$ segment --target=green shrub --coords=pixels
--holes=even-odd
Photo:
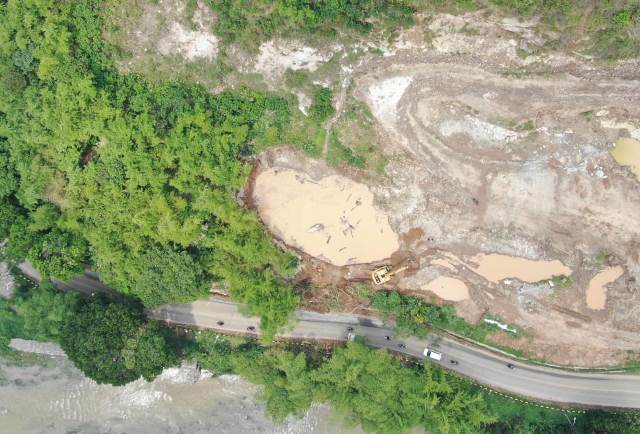
[[[255,48],[259,42],[278,36],[290,37],[303,34],[313,34],[335,37],[339,30],[352,29],[358,32],[369,32],[373,27],[373,22],[395,27],[411,23],[414,10],[405,1],[377,0],[324,0],[306,1],[276,0],[272,1],[262,0],[208,0],[208,4],[218,16],[214,31],[226,42],[238,42],[246,47]]]
[[[332,130],[327,156],[327,163],[333,167],[343,164],[360,168],[364,168],[366,164],[366,160],[363,156],[356,154],[349,148],[343,145],[339,139],[336,132]]]
[[[471,324],[456,315],[455,307],[451,305],[439,305],[428,303],[416,297],[403,295],[395,291],[386,291],[376,293],[373,298],[372,306],[388,317],[394,317],[398,331],[403,334],[425,337],[432,327],[438,327],[455,332],[478,341],[483,341],[489,333],[494,332],[496,328],[483,322],[478,325]]]
[[[332,100],[333,96],[332,90],[326,87],[316,86],[315,85],[312,97],[312,103],[309,109],[309,113],[311,117],[319,121],[324,121],[335,113]]]
[[[554,275],[551,280],[554,285],[555,286],[559,288],[567,288],[572,286],[574,282],[574,278],[572,276],[562,275]]]

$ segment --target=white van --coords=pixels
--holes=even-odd
[[[439,352],[432,350],[428,349],[430,348],[425,348],[423,352],[423,355],[426,357],[439,361],[442,359],[442,354]]]

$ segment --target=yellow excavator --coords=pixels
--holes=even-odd
[[[409,268],[405,266],[392,270],[391,266],[385,265],[375,270],[371,273],[371,277],[375,285],[381,285],[391,280],[393,276]]]

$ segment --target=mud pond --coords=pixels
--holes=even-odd
[[[473,257],[471,261],[478,265],[468,267],[473,271],[489,281],[496,283],[504,279],[511,278],[516,278],[524,282],[535,283],[544,280],[550,279],[554,276],[565,275],[569,275],[573,272],[559,260],[532,260],[520,257],[496,254],[480,254]]]
[[[622,138],[617,141],[615,146],[611,152],[616,161],[621,165],[630,167],[632,171],[638,178],[640,181],[640,141],[630,138]]]
[[[439,276],[421,288],[423,290],[434,292],[439,297],[445,300],[452,301],[461,301],[469,298],[469,291],[467,285],[461,280],[445,276]]]
[[[624,269],[620,266],[616,266],[614,267],[609,267],[597,274],[590,280],[586,294],[586,300],[587,306],[591,309],[597,310],[604,309],[606,305],[607,289],[607,285],[614,282],[623,275]]]
[[[398,237],[391,227],[385,214],[374,206],[374,196],[367,186],[338,175],[331,175],[315,180],[305,173],[291,169],[271,168],[258,175],[255,182],[254,197],[261,217],[272,232],[286,243],[337,266],[378,261],[390,257],[399,247]]]

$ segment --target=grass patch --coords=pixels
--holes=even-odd
[[[584,117],[587,122],[589,122],[593,119],[594,113],[594,111],[593,110],[590,110],[582,112],[579,114]]]
[[[539,30],[555,32],[557,38],[546,43],[547,48],[558,48],[568,51],[580,50],[599,58],[611,60],[636,57],[640,49],[640,1],[636,0],[483,0],[435,0],[428,2],[422,2],[415,0],[412,5],[420,12],[436,13],[441,12],[459,14],[484,8],[490,13],[501,12],[523,18],[540,17]],[[528,53],[517,49],[517,54],[523,59]]]
[[[342,164],[359,168],[364,168],[366,164],[366,160],[364,156],[354,153],[353,150],[343,145],[336,131],[332,130],[330,134],[329,144],[326,159],[329,166],[334,167],[338,166]]]
[[[426,2],[414,0],[413,4],[419,11],[438,12],[459,13],[463,13],[477,10],[483,6],[482,0],[433,0]]]
[[[595,260],[598,265],[604,265],[607,263],[607,259],[609,255],[609,252],[605,250],[602,250],[596,255]]]
[[[283,132],[282,143],[301,150],[310,157],[317,158],[322,155],[326,134],[324,128],[317,122],[309,118],[298,110],[293,110],[290,123],[291,127]]]
[[[348,160],[351,165],[375,171],[376,173],[383,174],[388,161],[387,156],[382,153],[376,132],[374,118],[367,105],[350,95],[347,100],[343,111],[334,129],[339,144],[336,146],[346,148],[351,151],[351,155],[346,151],[340,149],[344,158]]]
[[[310,82],[309,73],[305,70],[301,69],[295,70],[288,68],[285,73],[285,83],[288,87],[293,88],[299,89],[304,87]]]
[[[574,283],[575,279],[571,276],[563,275],[556,275],[552,276],[551,281],[555,287],[562,288],[567,288],[571,287]]]
[[[362,302],[370,302],[374,296],[377,291],[368,285],[361,283],[359,283],[347,288],[347,291],[355,296]]]
[[[516,126],[516,130],[519,131],[531,131],[535,129],[535,125],[533,120],[527,120],[527,121],[520,124]]]

